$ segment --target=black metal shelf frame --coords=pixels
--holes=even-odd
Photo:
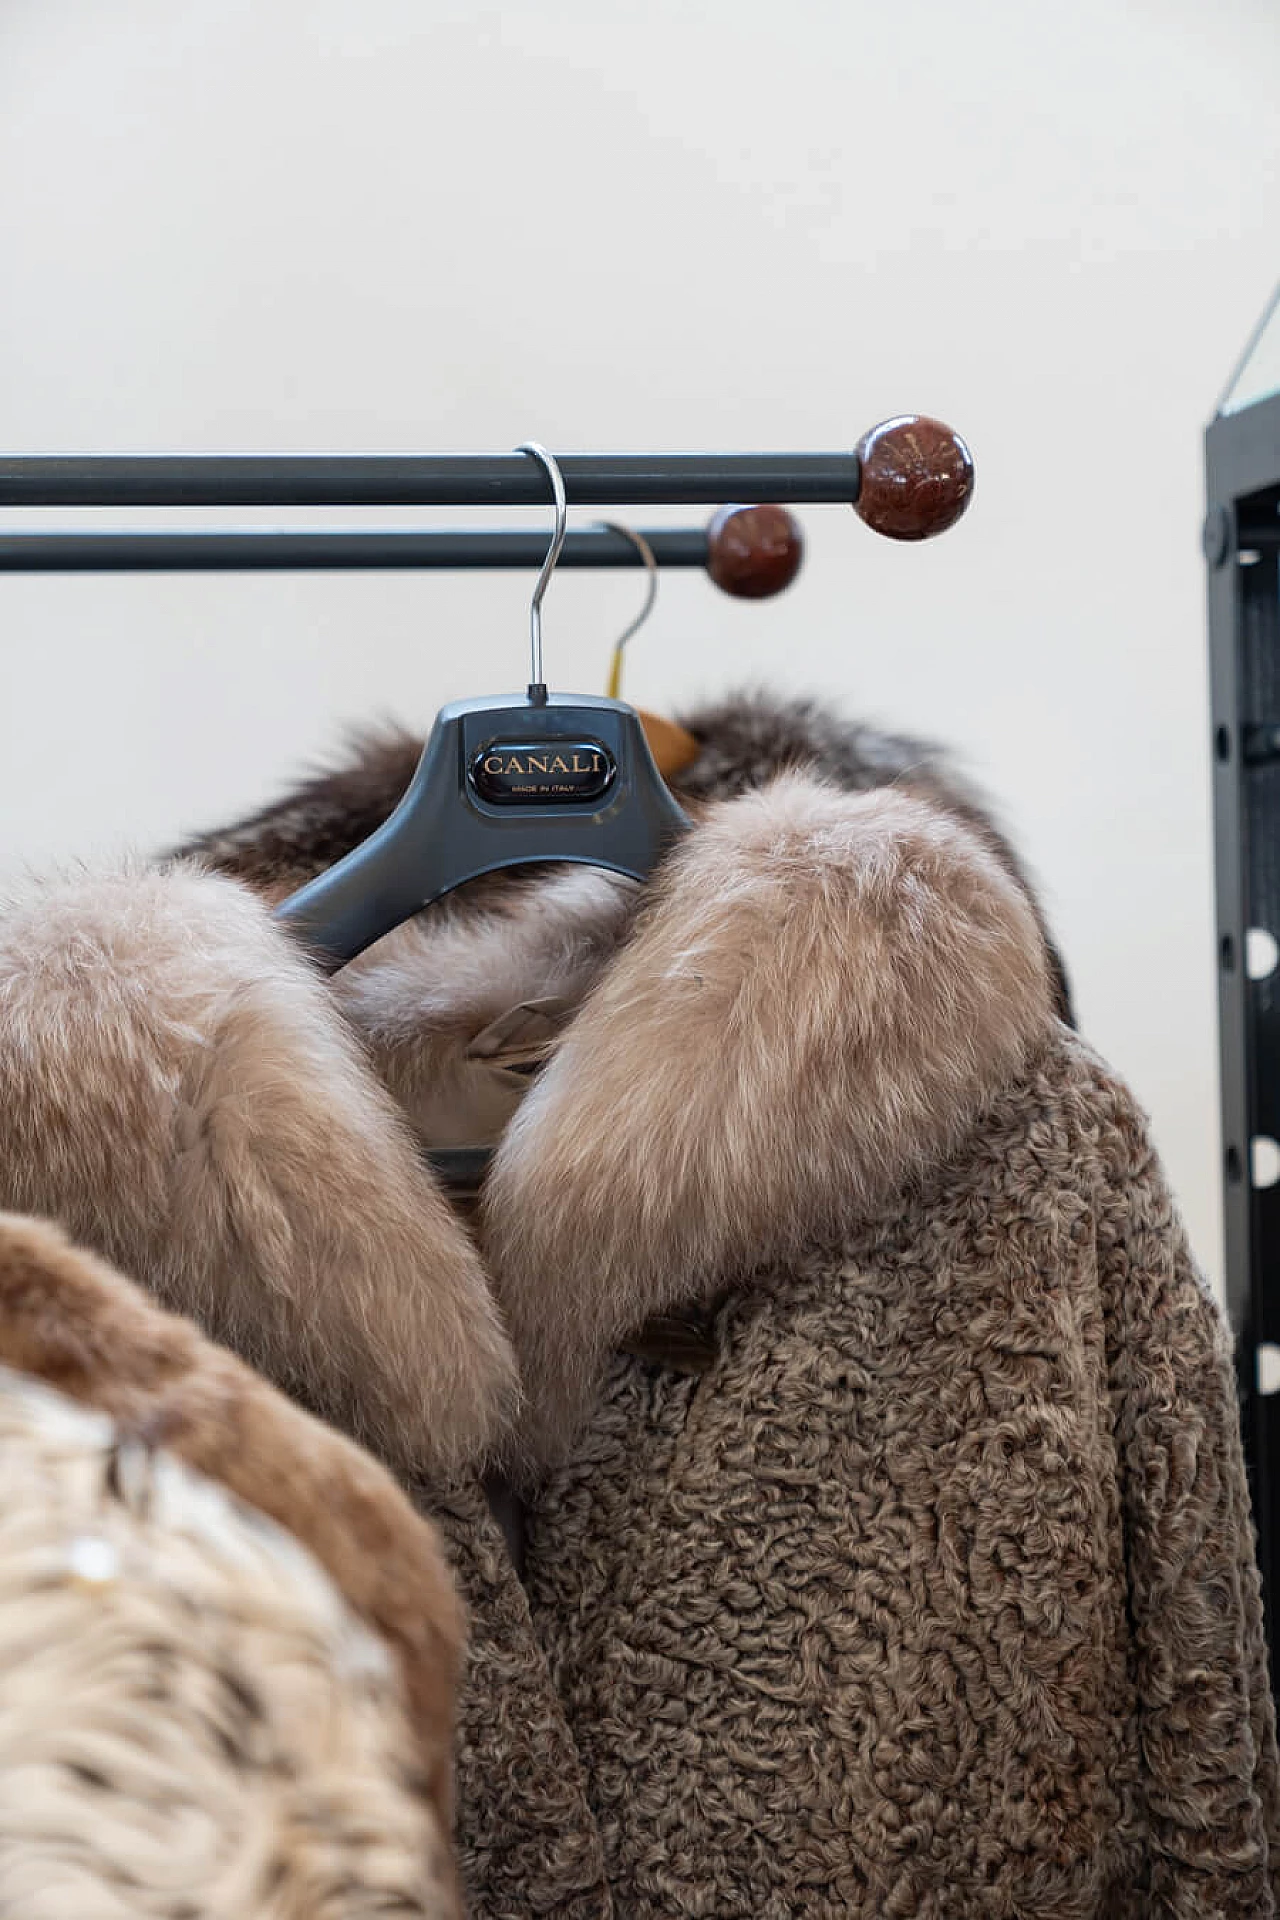
[[[1214,420],[1206,432],[1209,673],[1221,1072],[1222,1178],[1227,1306],[1235,1338],[1243,1424],[1266,1605],[1273,1676],[1280,1680],[1280,1185],[1267,1178],[1267,1142],[1280,1142],[1280,968],[1267,971],[1268,937],[1280,943],[1280,394]]]

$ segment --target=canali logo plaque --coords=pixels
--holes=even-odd
[[[602,742],[590,739],[544,741],[496,741],[472,756],[468,775],[477,795],[492,804],[517,806],[557,801],[594,801],[604,796],[615,781],[618,769],[613,755]]]

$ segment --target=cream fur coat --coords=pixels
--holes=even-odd
[[[984,813],[933,764],[805,715],[747,706],[700,718],[705,753],[684,787],[696,825],[646,889],[576,869],[475,884],[325,983],[272,923],[266,902],[345,850],[397,796],[395,742],[165,866],[48,881],[11,900],[0,922],[0,1203],[29,1218],[0,1225],[0,1360],[114,1413],[155,1327],[235,1383],[230,1404],[273,1409],[192,1461],[296,1532],[389,1652],[424,1768],[421,1805],[446,1812],[456,1613],[433,1533],[358,1449],[313,1424],[315,1454],[275,1428],[304,1406],[378,1455],[440,1527],[470,1615],[457,1741],[457,1853],[474,1916],[1105,1916],[1273,1914],[1280,1835],[1275,1736],[1226,1332],[1194,1269],[1143,1123],[1128,1094],[1059,1020],[1065,989],[1024,875]],[[68,1374],[55,1354],[70,1307],[60,1261],[95,1285],[93,1363]],[[493,1145],[476,1207],[454,1205],[424,1150]],[[27,1236],[26,1302],[42,1302],[38,1340],[5,1307],[4,1235]],[[205,1339],[29,1217],[45,1218],[205,1330]],[[325,1484],[362,1490],[325,1515]]]

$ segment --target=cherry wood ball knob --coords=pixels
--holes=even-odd
[[[752,599],[769,597],[785,589],[797,575],[803,556],[803,538],[798,524],[784,507],[768,504],[722,507],[708,526],[708,573],[717,586],[733,597]]]
[[[963,515],[972,495],[974,480],[973,459],[964,441],[948,426],[927,416],[905,415],[883,422],[866,433],[855,448],[861,464],[860,493],[854,509],[868,526],[887,537],[904,541],[921,540],[945,531]]]

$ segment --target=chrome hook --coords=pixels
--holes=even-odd
[[[515,451],[529,453],[541,464],[551,480],[556,518],[552,541],[533,591],[530,610],[531,657],[532,677],[527,691],[530,703],[539,706],[547,705],[548,694],[543,672],[541,608],[545,593],[560,556],[567,530],[567,501],[563,478],[555,458],[540,443],[528,442],[520,445]]]

